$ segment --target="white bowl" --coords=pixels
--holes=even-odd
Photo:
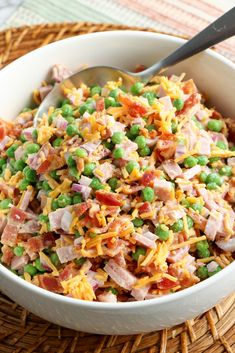
[[[87,332],[102,334],[133,334],[158,330],[178,324],[201,314],[212,307],[223,298],[235,290],[235,262],[212,277],[192,287],[177,293],[146,301],[113,304],[112,303],[87,302],[58,295],[32,285],[16,276],[0,264],[0,289],[16,302],[35,314],[47,320],[66,327]],[[32,90],[40,84],[54,63],[62,63],[75,70],[83,64],[94,65],[111,65],[124,68],[131,69],[137,64],[143,64],[148,66],[175,49],[184,42],[182,39],[160,34],[132,31],[117,31],[85,35],[67,39],[45,46],[26,55],[9,65],[0,72],[0,84],[1,90],[0,101],[0,116],[12,120],[22,108],[27,105]],[[235,65],[215,52],[209,50],[176,66],[170,70],[176,73],[186,72],[188,77],[193,77],[198,87],[210,97],[212,102],[224,113],[232,116],[235,111],[234,91],[235,87]]]

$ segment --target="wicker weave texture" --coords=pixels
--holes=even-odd
[[[235,352],[235,294],[228,298],[205,314],[176,327],[158,332],[134,336],[101,336],[83,333],[59,327],[49,323],[31,314],[0,293],[0,353],[88,353],[92,352],[97,353],[170,353],[183,352],[200,353],[204,352],[211,353]],[[118,25],[83,23],[65,23],[63,24],[47,24],[10,29],[0,33],[0,67],[3,67],[17,58],[36,48],[57,40],[77,35],[102,31],[125,29],[139,29]],[[141,30],[154,31],[146,28]]]

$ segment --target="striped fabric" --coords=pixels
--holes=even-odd
[[[25,0],[22,4],[6,23],[7,27],[12,26],[19,26],[25,24],[31,24],[49,22],[76,21],[85,21],[114,23],[137,26],[151,27],[157,30],[183,35],[192,36],[197,32],[205,27],[209,23],[226,11],[235,5],[235,0],[144,0],[48,0]],[[219,52],[231,59],[235,61],[235,36],[217,46]]]

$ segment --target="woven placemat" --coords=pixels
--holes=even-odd
[[[145,334],[126,336],[102,336],[83,333],[59,327],[31,314],[0,293],[0,353],[76,353],[80,352],[89,353],[133,353],[137,352],[146,353],[170,353],[183,352],[200,353],[204,352],[211,353],[235,352],[235,294],[224,300],[214,308],[199,317],[167,330]],[[19,57],[36,48],[57,40],[76,35],[101,31],[124,29],[140,29],[118,25],[83,23],[67,23],[63,24],[47,24],[9,29],[0,33],[0,68]],[[144,31],[154,31],[145,27]]]

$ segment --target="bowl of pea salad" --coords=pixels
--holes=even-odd
[[[235,236],[234,232],[235,170],[234,125],[233,117],[235,106],[232,96],[235,79],[235,64],[209,50],[173,67],[163,75],[156,76],[150,83],[137,82],[128,91],[121,80],[107,82],[102,86],[97,85],[63,88],[64,99],[42,116],[36,129],[32,122],[39,105],[54,86],[83,66],[110,65],[133,70],[141,70],[180,46],[184,40],[166,35],[133,31],[118,31],[80,36],[60,41],[34,51],[15,61],[0,72],[0,82],[8,82],[2,94],[0,129],[0,289],[17,302],[39,316],[57,324],[82,331],[106,334],[131,334],[156,330],[174,325],[203,313],[235,289],[234,270]],[[145,43],[140,51],[139,42]],[[12,83],[16,87],[12,96]],[[25,78],[25,66],[29,77]]]

